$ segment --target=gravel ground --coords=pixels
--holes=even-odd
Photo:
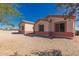
[[[79,37],[77,36],[72,39],[73,40],[62,38],[54,38],[52,39],[40,37],[33,37],[25,36],[22,34],[11,34],[14,32],[18,32],[16,31],[1,31],[0,29],[0,55],[13,55],[17,53],[17,54],[22,56],[23,55],[33,55],[30,53],[37,51],[46,51],[44,50],[48,51],[47,50],[57,49],[61,50],[62,54],[66,56],[70,56],[74,55],[75,56],[79,55]]]

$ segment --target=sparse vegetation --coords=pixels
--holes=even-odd
[[[15,51],[13,55],[8,55],[11,56],[19,56],[17,50],[16,53]]]
[[[45,51],[41,51],[35,52],[32,54],[39,56],[62,56],[62,52],[59,50],[51,49],[53,50]]]

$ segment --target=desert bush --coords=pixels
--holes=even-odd
[[[62,54],[60,50],[55,50],[55,49],[51,51],[39,51],[32,53],[38,56],[62,56]]]
[[[9,55],[12,56],[18,56],[20,55],[16,52],[15,51],[13,55]]]
[[[62,56],[62,54],[60,50],[53,50],[52,54],[54,55],[52,56]]]

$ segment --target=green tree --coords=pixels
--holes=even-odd
[[[6,28],[10,29],[14,29],[15,25],[13,24],[8,24],[6,25],[7,27]]]
[[[55,4],[57,5],[57,9],[61,9],[60,10],[64,9],[65,11],[63,15],[68,15],[66,16],[70,17],[74,15],[78,13],[77,12],[79,8],[79,4],[77,3],[57,3],[59,4]]]
[[[5,19],[4,18],[12,16],[14,17],[15,16],[21,17],[21,12],[20,14],[19,10],[16,9],[20,6],[18,4],[14,4],[6,3],[7,4],[1,3],[0,6],[0,23],[4,24],[8,24],[9,22],[9,20]]]

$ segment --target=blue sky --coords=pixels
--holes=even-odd
[[[11,17],[8,19],[13,19],[12,23],[16,25],[16,28],[18,28],[18,23],[22,21],[22,20],[26,20],[34,22],[39,19],[47,16],[51,14],[53,15],[56,14],[56,15],[59,14],[63,14],[64,12],[64,10],[57,10],[56,8],[56,4],[50,3],[21,3],[23,4],[18,4],[21,6],[17,9],[20,11],[23,17],[24,15],[24,18],[15,17]],[[78,29],[77,24],[78,26],[78,22],[76,22],[76,29]]]
[[[21,20],[25,19],[23,20],[26,20],[34,22],[40,18],[46,17],[47,16],[51,14],[62,14],[64,12],[62,11],[57,11],[56,9],[56,5],[54,4],[45,4],[39,3],[41,4],[36,3],[38,4],[28,3],[30,4],[20,4],[21,7],[18,9],[22,14],[22,15],[25,17]]]
[[[16,23],[21,21],[22,20],[26,20],[34,22],[39,19],[42,18],[43,18],[51,14],[62,14],[64,12],[60,10],[60,11],[56,9],[56,5],[52,3],[51,4],[49,3],[50,4],[46,3],[48,4],[44,3],[28,3],[26,4],[18,4],[22,7],[18,8],[18,9],[22,14],[24,17],[25,18],[20,18],[16,17],[17,21],[16,19]]]

